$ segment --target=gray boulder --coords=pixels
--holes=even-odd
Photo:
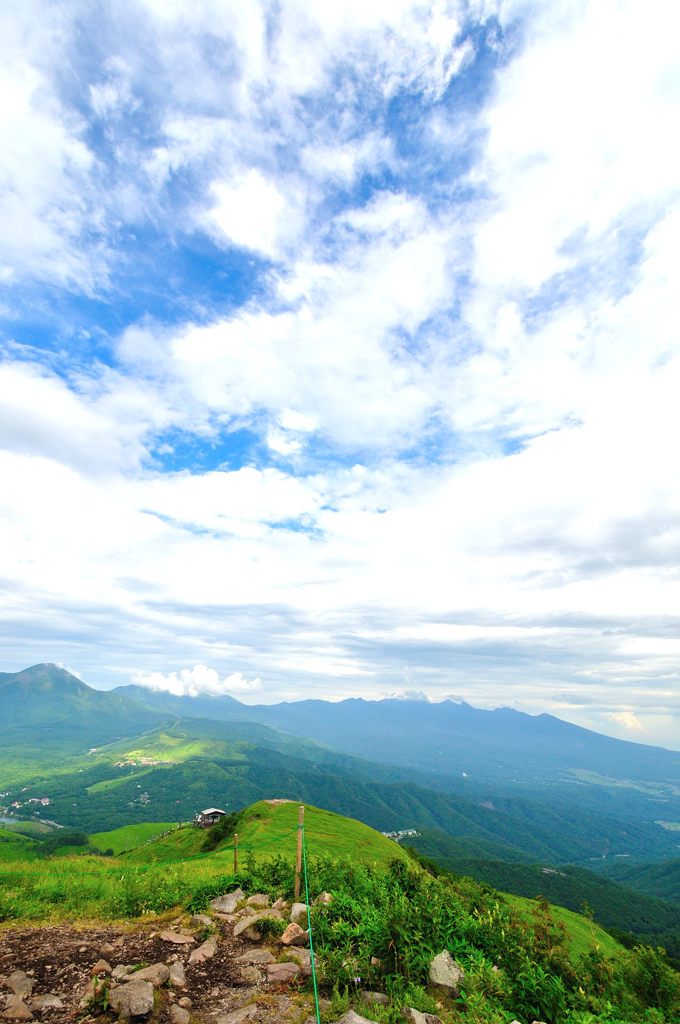
[[[350,1010],[340,1018],[335,1024],[374,1024],[372,1022],[352,1010]]]
[[[422,1012],[412,1008],[403,1008],[402,1015],[405,1021],[409,1024],[442,1024],[441,1018],[436,1015]]]
[[[460,994],[460,986],[465,976],[463,968],[453,959],[448,951],[444,950],[432,959],[429,970],[429,980],[432,985],[456,996]]]
[[[24,1001],[19,995],[13,993],[6,998],[5,1008],[0,1015],[3,1020],[12,1021],[29,1021],[33,1020],[33,1015],[31,1011]]]
[[[189,958],[189,964],[202,963],[214,956],[217,951],[217,943],[212,939],[208,939],[197,948],[192,951]]]
[[[9,975],[6,979],[6,984],[17,997],[25,998],[31,995],[34,985],[34,980],[28,976],[24,971],[16,970]]]
[[[306,926],[307,922],[308,909],[307,904],[297,902],[292,905],[289,919],[291,923],[294,923],[299,925]]]
[[[300,968],[298,964],[292,963],[275,963],[266,966],[267,978],[267,983],[283,983],[291,981],[300,973]]]
[[[224,914],[233,914],[236,908],[237,904],[245,898],[245,894],[241,888],[237,889],[227,894],[224,894],[210,901],[210,907],[214,910]]]
[[[121,1018],[125,1020],[144,1016],[153,1010],[154,1002],[154,987],[149,981],[134,981],[112,990],[109,996],[109,1006]]]
[[[140,981],[150,982],[154,988],[158,988],[168,980],[170,975],[170,969],[163,963],[156,963],[141,969],[130,975],[126,975],[122,980],[130,984]]]
[[[169,970],[169,982],[173,988],[186,989],[186,976],[184,967],[180,962],[171,963]]]
[[[40,1011],[46,1009],[63,1009],[64,1005],[61,999],[53,993],[44,994],[35,996],[31,999],[31,1011]]]

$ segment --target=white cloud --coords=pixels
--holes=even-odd
[[[625,730],[630,732],[647,733],[648,731],[631,710],[626,710],[618,712],[611,712],[608,716],[612,721],[622,726]]]
[[[215,181],[210,188],[215,202],[206,215],[208,223],[226,239],[237,246],[257,251],[270,258],[277,258],[282,242],[293,233],[294,224],[298,217],[296,210],[273,182],[269,181],[257,170],[251,169],[233,181],[225,182]]]
[[[192,669],[183,669],[171,672],[166,675],[158,672],[135,675],[131,682],[154,691],[168,692],[175,696],[186,696],[195,697],[200,695],[217,696],[257,692],[262,688],[260,678],[246,679],[240,671],[221,678],[216,670],[202,665],[197,665]]]

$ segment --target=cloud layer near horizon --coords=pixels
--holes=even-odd
[[[108,686],[131,680],[179,693],[228,692],[264,700],[420,691],[437,700],[454,691],[473,703],[545,710],[612,734],[677,746],[680,727],[680,482],[673,462],[680,429],[677,266],[680,262],[680,155],[673,139],[680,112],[678,15],[665,4],[500,2],[230,3],[225,0],[137,0],[52,7],[28,0],[3,8],[0,200],[0,573],[5,669],[45,660],[72,663],[89,683]]]

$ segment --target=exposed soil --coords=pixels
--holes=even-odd
[[[214,921],[217,952],[203,963],[189,964],[190,953],[204,938],[201,929],[186,918],[148,924],[75,926],[64,924],[45,927],[6,929],[0,930],[0,1021],[8,987],[2,983],[13,971],[24,971],[34,982],[32,997],[49,993],[59,996],[65,1009],[34,1010],[36,1021],[65,1024],[113,1021],[113,1014],[89,1012],[80,1005],[94,965],[102,957],[113,969],[118,965],[146,965],[179,961],[185,967],[187,986],[184,990],[164,986],[159,989],[153,1014],[140,1020],[169,1024],[171,1005],[189,997],[192,1024],[219,1024],[220,1018],[246,1005],[254,1007],[247,1021],[253,1024],[301,1024],[311,1016],[311,1001],[304,982],[268,984],[264,966],[251,962],[265,946],[233,937],[231,924]],[[188,924],[196,934],[195,944],[179,945],[160,939],[159,931],[186,929]],[[281,947],[271,945],[274,957],[281,953]]]

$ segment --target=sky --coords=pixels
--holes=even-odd
[[[0,668],[9,672],[43,661],[60,662],[98,688],[133,682],[177,692],[226,692],[248,702],[415,693],[552,714],[615,736],[680,748],[680,145],[680,8],[663,0],[460,0],[108,0],[6,0],[0,14]]]

